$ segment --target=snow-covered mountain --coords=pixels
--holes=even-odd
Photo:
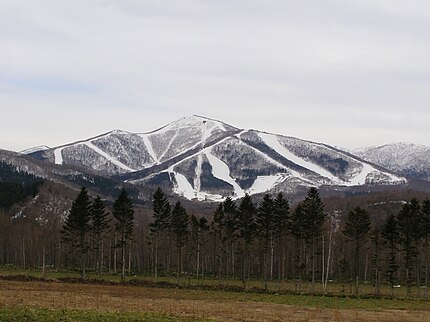
[[[133,133],[117,130],[92,138],[46,150],[36,152],[31,155],[59,165],[73,166],[137,185],[159,185],[170,186],[174,192],[188,199],[207,200],[220,200],[226,196],[241,197],[246,193],[255,194],[270,191],[279,191],[294,192],[303,187],[316,186],[354,186],[368,184],[398,184],[406,182],[406,179],[367,162],[349,153],[327,145],[279,135],[261,132],[256,130],[242,130],[222,122],[195,115],[180,119],[152,132],[146,133]]]
[[[357,150],[354,151],[355,154],[368,161],[381,166],[387,169],[405,176],[416,179],[430,180],[430,147],[423,145],[417,145],[410,143],[396,143],[394,144],[389,144]]]

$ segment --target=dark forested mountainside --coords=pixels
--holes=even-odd
[[[44,180],[26,172],[18,171],[12,166],[4,162],[0,162],[0,208],[5,207],[10,207],[15,204],[19,202],[23,201],[30,196],[34,197],[37,193],[39,187]]]

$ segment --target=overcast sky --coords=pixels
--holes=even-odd
[[[0,0],[0,148],[18,151],[36,145],[54,146],[94,136],[115,129],[146,133],[183,116],[198,114],[217,119],[241,128],[252,128],[350,148],[402,141],[430,145],[430,1],[426,0],[195,0],[40,0],[36,1]]]

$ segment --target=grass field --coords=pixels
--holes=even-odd
[[[286,294],[267,294],[256,292],[236,292],[217,289],[192,289],[169,287],[164,288],[113,284],[113,285],[66,283],[55,281],[22,281],[1,279],[0,284],[0,321],[194,321],[205,321],[209,320],[222,321],[424,321],[430,321],[430,302],[416,300],[359,298]],[[49,277],[70,277],[70,274],[50,272]],[[18,269],[15,274],[23,274]],[[6,275],[6,269],[0,275]],[[33,272],[36,277],[39,272]]]
[[[198,279],[190,279],[190,282],[185,276],[181,280],[181,287],[198,286],[204,285],[216,287],[221,285],[227,288],[233,288],[242,289],[243,285],[241,281],[237,279],[228,279],[220,281],[212,278]],[[310,293],[311,287],[310,282],[302,283],[301,287],[297,288],[296,282],[292,280],[287,280],[280,284],[276,281],[269,281],[268,286],[269,291],[277,293],[292,293],[305,294]],[[353,297],[355,293],[354,285],[346,283],[329,283],[327,290],[328,294],[338,296]],[[40,270],[9,267],[0,267],[0,276],[23,275],[38,277],[43,277]],[[167,283],[176,285],[177,279],[173,277],[165,277],[161,276],[156,279],[152,276],[147,276],[140,275],[136,276],[125,277],[129,280],[141,280],[151,282]],[[70,271],[46,270],[46,279],[71,278],[80,278],[79,272]],[[375,291],[374,286],[370,283],[366,284],[361,284],[359,288],[359,293],[360,297],[374,297]],[[91,280],[101,279],[107,281],[116,282],[120,281],[119,275],[103,274],[100,278],[94,273],[90,271],[87,274],[87,278]],[[245,284],[248,290],[257,290],[263,288],[263,282],[260,280],[250,280]],[[387,285],[382,285],[380,289],[380,295],[383,297],[391,297],[391,288]],[[404,298],[406,294],[405,288],[396,288],[394,291],[395,298]],[[315,289],[315,294],[322,294],[322,288],[318,280]],[[417,294],[417,290],[414,286],[411,290],[411,298],[418,298]],[[425,297],[423,288],[421,291],[421,298]]]
[[[21,322],[39,321],[42,322],[53,322],[62,321],[67,322],[78,321],[97,322],[102,321],[111,322],[142,321],[169,322],[204,321],[209,321],[175,316],[169,316],[164,314],[132,312],[99,312],[88,310],[55,309],[20,307],[7,307],[5,308],[0,308],[0,321]]]

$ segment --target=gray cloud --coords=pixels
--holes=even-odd
[[[399,141],[408,141],[430,145],[428,103],[430,99],[430,18],[429,1],[355,0],[300,1],[250,0],[216,1],[190,0],[160,1],[123,0],[63,1],[44,0],[35,2],[0,0],[0,104],[2,111],[2,125],[0,129],[0,147],[15,150],[41,144],[53,146],[94,135],[116,128],[142,132],[152,130],[179,117],[196,113],[219,119],[240,127],[250,127],[342,146],[353,147]]]

